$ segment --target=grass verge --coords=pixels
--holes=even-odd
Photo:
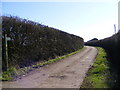
[[[97,46],[98,51],[99,51],[97,56],[96,59],[96,60],[93,65],[88,72],[85,78],[81,87],[79,88],[109,88],[109,86],[107,82],[108,82],[108,78],[110,75],[109,76],[110,73],[109,68],[109,64],[107,60],[106,59],[106,54],[104,50],[102,48],[98,47]]]
[[[3,72],[2,77],[0,77],[0,80],[4,81],[8,81],[12,80],[16,77],[22,76],[23,75],[29,72],[30,71],[35,70],[33,69],[38,68],[46,65],[57,61],[63,59],[67,57],[75,54],[85,49],[85,47],[69,54],[62,56],[61,56],[57,58],[46,61],[41,62],[31,66],[18,69],[14,68],[16,67],[12,67],[7,71]]]

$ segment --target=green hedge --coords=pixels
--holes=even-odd
[[[119,88],[120,88],[120,30],[119,32],[110,37],[104,39],[93,41],[86,42],[85,45],[96,46],[98,46],[104,48],[107,54],[107,59],[110,63],[111,70],[110,70],[112,75],[113,75],[114,80],[114,84],[112,84],[112,87]]]
[[[7,37],[10,37],[10,39],[8,42],[8,57],[9,67],[13,66],[18,67],[23,67],[31,65],[35,63],[35,62],[52,59],[57,57],[60,56],[65,55],[69,53],[73,52],[81,48],[83,48],[83,40],[81,37],[73,35],[74,34],[69,34],[60,30],[54,28],[39,24],[39,23],[24,19],[12,16],[8,17],[9,16],[2,16],[2,49],[2,55],[3,71],[6,70],[5,49],[5,39],[4,35],[7,34]]]

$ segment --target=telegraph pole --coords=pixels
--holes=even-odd
[[[114,31],[116,35],[116,25],[114,23]]]

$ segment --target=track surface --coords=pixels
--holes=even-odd
[[[41,67],[32,71],[27,75],[22,77],[22,79],[18,79],[17,81],[5,82],[3,82],[3,88],[80,88],[81,85],[83,81],[84,77],[85,77],[88,70],[90,68],[94,61],[98,51],[97,50],[97,49],[93,47],[89,47],[87,46],[84,50],[74,55],[70,56],[66,58],[56,62],[52,64],[47,65],[43,67]]]

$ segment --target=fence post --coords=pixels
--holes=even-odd
[[[5,34],[5,55],[6,65],[7,71],[8,69],[8,47],[7,38],[7,34]]]

